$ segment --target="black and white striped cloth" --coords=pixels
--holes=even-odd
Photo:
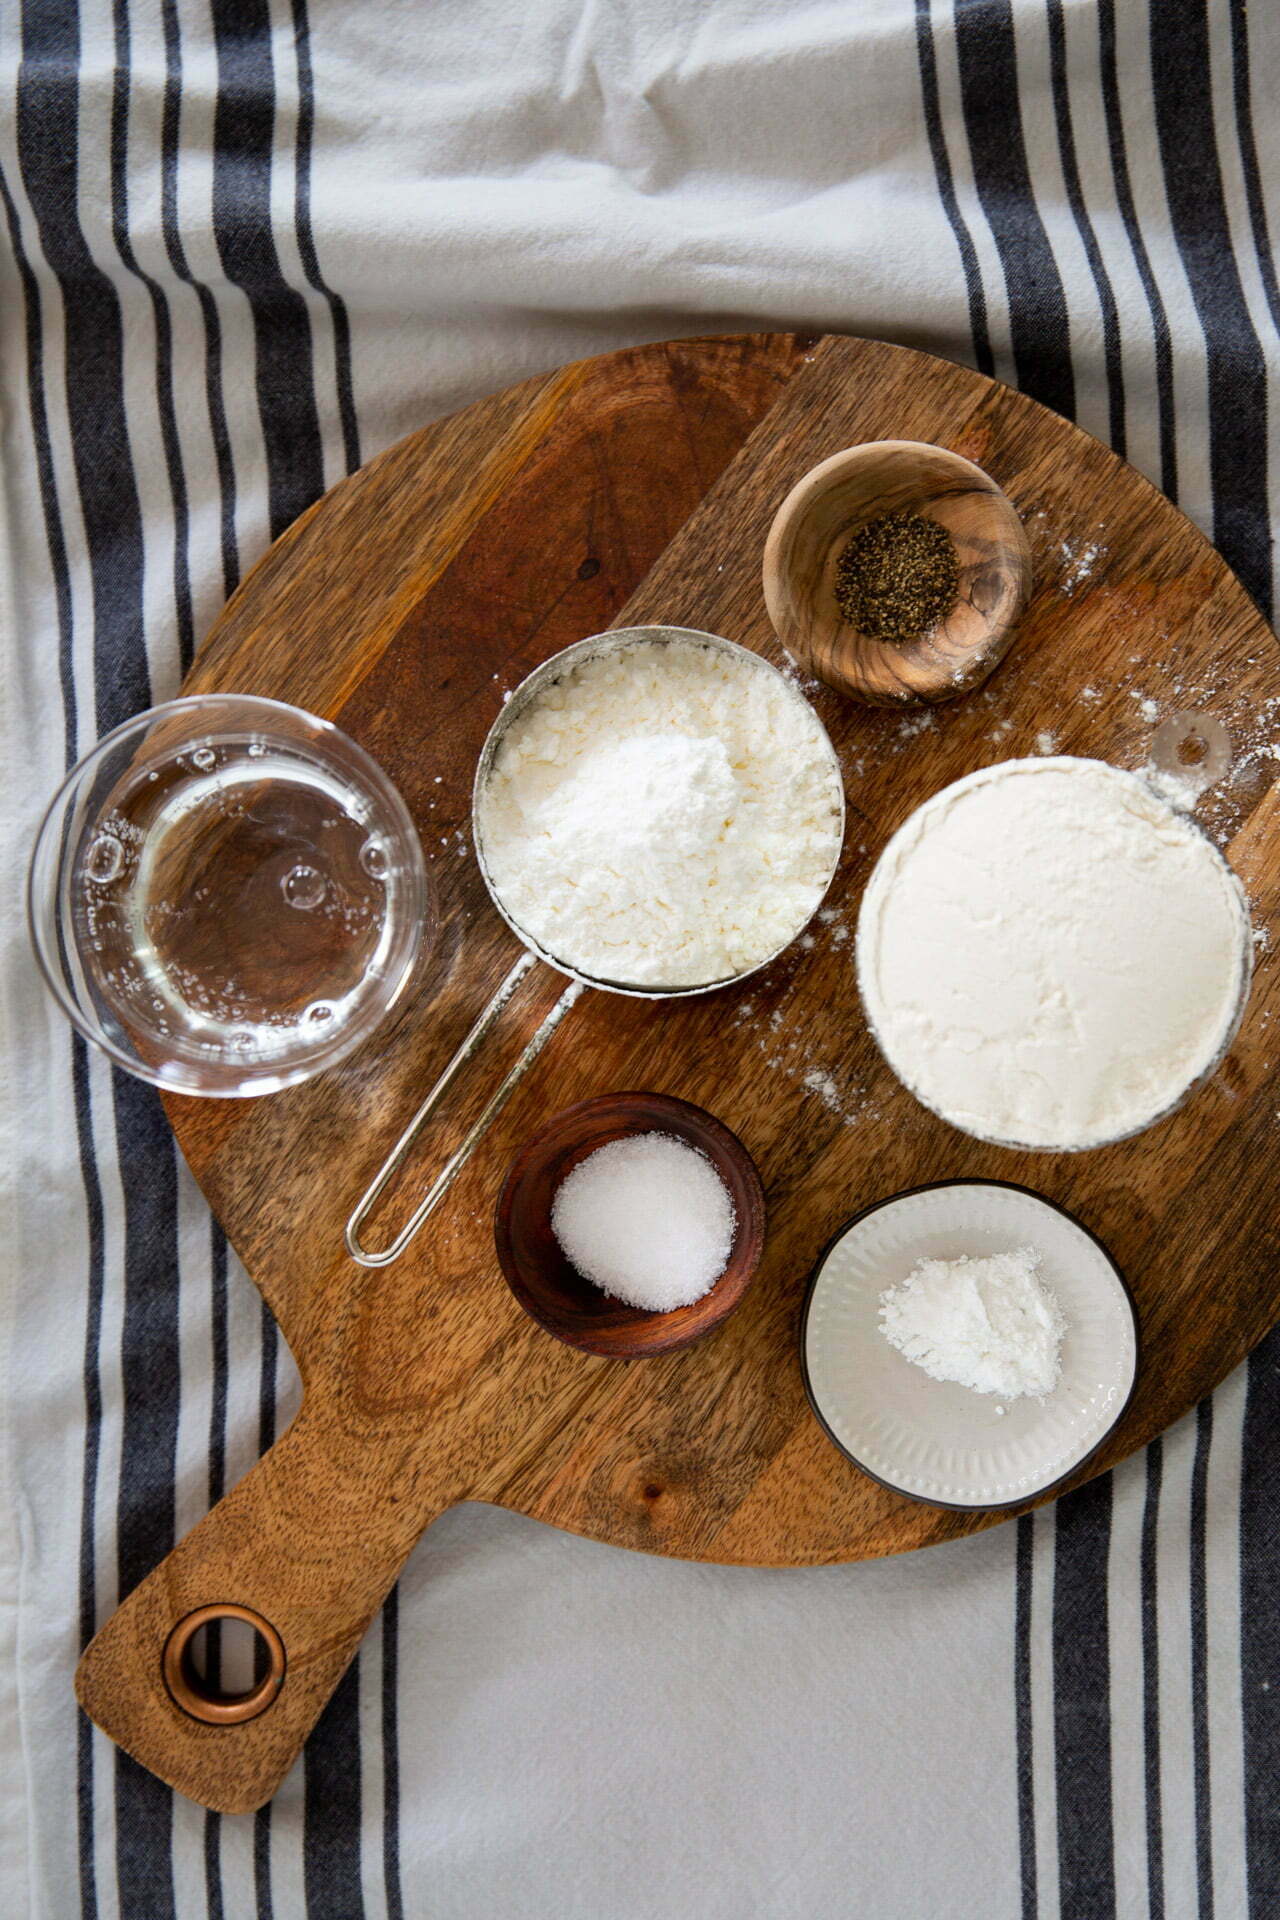
[[[154,1095],[89,1055],[41,996],[20,930],[19,882],[42,799],[101,731],[176,688],[195,644],[244,569],[325,485],[430,416],[561,360],[634,340],[732,326],[832,327],[906,341],[996,372],[1110,441],[1209,531],[1265,609],[1272,603],[1280,303],[1268,229],[1280,167],[1280,7],[1258,0],[490,0],[113,0],[17,0],[4,14],[3,519],[0,544],[3,927],[5,1464],[14,1521],[1,1594],[0,1702],[13,1727],[0,1780],[0,1912],[48,1917],[554,1920],[904,1920],[1270,1916],[1280,1912],[1280,1341],[1275,1336],[1197,1413],[1124,1469],[1031,1519],[904,1561],[782,1575],[645,1561],[478,1508],[446,1515],[423,1543],[284,1790],[254,1818],[219,1818],[173,1796],[76,1716],[70,1675],[94,1627],[268,1443],[296,1402],[293,1366],[180,1163]]]

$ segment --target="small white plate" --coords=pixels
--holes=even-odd
[[[858,1467],[893,1490],[933,1506],[986,1509],[1021,1504],[1064,1479],[1100,1445],[1127,1408],[1137,1373],[1137,1327],[1132,1298],[1114,1262],[1096,1237],[1062,1209],[1026,1188],[1000,1182],[966,1180],[912,1189],[875,1204],[851,1221],[820,1256],[805,1305],[801,1331],[802,1370],[812,1408],[831,1439]],[[1045,1398],[1004,1401],[929,1376],[890,1345],[879,1326],[879,1295],[906,1278],[921,1259],[991,1255],[1032,1245],[1042,1254],[1041,1274],[1066,1318],[1059,1383]]]

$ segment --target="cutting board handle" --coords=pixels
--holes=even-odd
[[[419,1535],[425,1510],[419,1491],[401,1500],[395,1456],[342,1435],[340,1457],[306,1406],[284,1436],[121,1605],[84,1652],[76,1675],[77,1698],[93,1720],[139,1762],[186,1796],[221,1813],[249,1812],[271,1798],[292,1765]],[[250,1697],[209,1699],[183,1650],[196,1627],[211,1616],[260,1622],[266,1657]]]

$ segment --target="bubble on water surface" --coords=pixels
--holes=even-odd
[[[333,1019],[334,1009],[330,1003],[323,1001],[317,1001],[307,1008],[305,1018],[309,1024],[321,1026]]]
[[[286,901],[293,907],[300,910],[310,910],[319,905],[324,898],[327,890],[327,882],[323,874],[313,867],[300,863],[290,869],[283,879],[282,887]]]
[[[118,876],[124,864],[125,854],[123,846],[120,841],[110,834],[100,834],[91,845],[86,860],[86,870],[89,880],[99,884],[107,884]]]
[[[379,880],[385,877],[388,867],[387,852],[382,842],[376,839],[370,839],[362,846],[359,857],[361,865],[369,876]]]
[[[202,771],[209,771],[216,763],[216,755],[210,748],[200,748],[193,751],[192,758],[194,765]]]

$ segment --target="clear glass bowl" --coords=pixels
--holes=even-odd
[[[110,733],[74,768],[48,809],[34,847],[28,882],[29,929],[41,972],[62,1009],[84,1035],[130,1073],[168,1090],[218,1097],[257,1096],[307,1079],[346,1057],[372,1033],[404,990],[421,949],[433,939],[437,924],[418,835],[400,794],[368,754],[331,723],[280,702],[238,694],[181,698],[141,714]]]

